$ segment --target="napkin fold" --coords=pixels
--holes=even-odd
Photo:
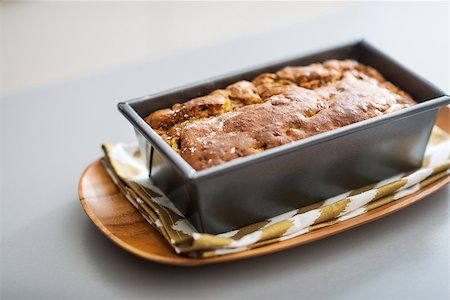
[[[400,174],[394,177],[327,199],[233,231],[217,234],[199,233],[173,204],[167,196],[157,187],[149,179],[145,160],[136,143],[127,144],[123,143],[105,144],[102,147],[105,155],[103,161],[109,175],[127,199],[131,202],[147,221],[160,232],[173,248],[176,253],[197,257],[209,257],[238,252],[288,239],[328,226],[344,221],[391,202],[401,199],[450,174],[450,137],[438,127],[434,127],[427,148],[423,165],[420,169],[412,172]]]

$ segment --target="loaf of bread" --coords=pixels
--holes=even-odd
[[[317,63],[306,66],[285,67],[277,72],[261,74],[252,81],[239,81],[223,89],[216,90],[207,95],[154,112],[144,119],[160,136],[196,170],[200,170],[238,158],[260,152],[270,148],[289,143],[320,133],[401,109],[415,104],[410,96],[389,82],[375,69],[352,60],[329,60],[322,63]]]

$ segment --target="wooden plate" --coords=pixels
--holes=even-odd
[[[209,258],[190,258],[178,255],[173,251],[171,247],[158,232],[149,224],[143,218],[135,208],[123,196],[107,174],[101,162],[97,160],[89,165],[82,174],[79,182],[78,191],[81,204],[87,215],[102,232],[117,245],[130,252],[146,259],[160,263],[183,266],[191,266],[209,264],[243,259],[271,253],[294,247],[321,239],[367,223],[402,209],[422,199],[450,182],[450,176],[445,177],[421,190],[402,199],[388,204],[346,221],[305,234],[291,239],[238,253]],[[440,110],[437,125],[450,133],[449,123],[450,109],[446,107]]]

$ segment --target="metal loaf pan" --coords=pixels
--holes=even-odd
[[[215,78],[161,93],[119,103],[119,109],[135,128],[141,148],[148,158],[150,177],[169,197],[179,209],[200,232],[216,233],[224,232],[268,218],[386,178],[402,172],[410,171],[421,166],[424,153],[439,107],[449,103],[450,98],[428,82],[403,67],[364,41],[350,44],[305,56],[298,57]],[[156,110],[169,107],[178,102],[184,102],[193,98],[205,95],[214,90],[244,79],[251,80],[263,72],[273,72],[287,65],[299,66],[331,59],[343,59],[352,58],[377,69],[390,81],[410,94],[419,103],[412,107],[357,123],[274,148],[200,171],[196,171],[162,140],[158,134],[144,122],[143,118]]]

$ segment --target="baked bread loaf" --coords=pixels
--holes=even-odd
[[[196,170],[200,170],[238,158],[260,152],[270,148],[296,141],[310,136],[411,106],[415,104],[410,96],[383,78],[379,72],[354,60],[329,60],[322,63],[317,63],[306,66],[285,67],[277,72],[261,74],[252,81],[240,81],[222,89],[216,90],[205,96],[193,99],[181,104],[176,104],[171,108],[155,111],[144,119],[160,136]]]

